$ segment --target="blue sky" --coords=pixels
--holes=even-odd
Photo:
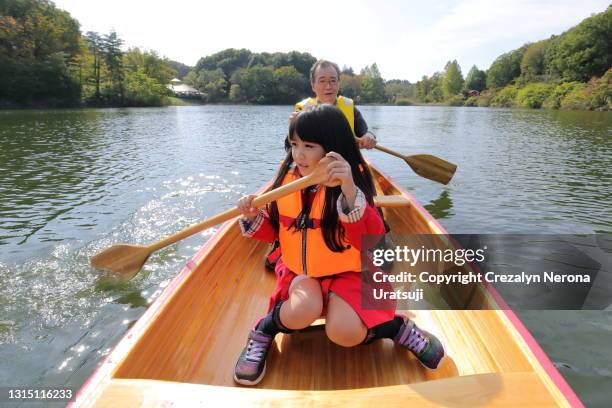
[[[127,45],[155,50],[161,55],[193,66],[199,58],[227,48],[247,48],[254,52],[301,51],[351,67],[356,71],[376,61],[384,79],[398,78],[417,82],[422,76],[443,70],[446,61],[456,59],[465,75],[474,63],[481,69],[487,69],[496,57],[529,42],[534,42],[563,32],[591,15],[605,10],[610,0],[557,1],[513,0],[371,1],[351,0],[289,2],[285,1],[236,1],[210,2],[191,0],[160,1],[152,0],[53,0],[58,7],[67,11],[80,22],[82,31],[108,32],[114,28]]]

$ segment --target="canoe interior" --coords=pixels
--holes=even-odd
[[[113,384],[104,395],[109,396],[113,387],[126,387],[130,380],[157,380],[213,386],[236,387],[232,377],[235,362],[253,325],[267,311],[268,299],[275,283],[274,274],[264,269],[262,262],[269,246],[241,237],[236,221],[225,226],[226,232],[199,257],[193,270],[160,309],[123,359],[118,361],[110,375]],[[321,325],[290,335],[278,335],[269,355],[266,377],[255,389],[284,390],[336,391],[410,385],[437,380],[449,381],[462,376],[496,373],[500,375],[530,376],[529,384],[537,384],[545,393],[543,398],[555,405],[568,404],[501,310],[429,311],[403,311],[420,326],[436,334],[445,346],[447,357],[440,368],[434,371],[423,368],[409,352],[397,347],[388,339],[370,345],[345,349],[335,345],[327,339]],[[426,217],[417,202],[407,207],[385,209],[385,217],[392,230],[388,237],[391,243],[400,234],[442,232],[436,222]],[[380,194],[402,194],[397,188],[377,173]],[[470,301],[485,304],[491,300],[482,291],[470,295]],[[139,390],[157,388],[150,385]]]

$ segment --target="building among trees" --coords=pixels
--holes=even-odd
[[[195,88],[189,85],[185,84],[177,78],[173,78],[167,86],[167,88],[173,92],[177,97],[182,98],[199,99],[203,96],[201,92]]]

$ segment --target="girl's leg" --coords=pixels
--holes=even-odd
[[[367,328],[357,314],[347,302],[337,295],[330,293],[329,296],[328,308],[326,320],[326,332],[329,339],[340,346],[347,347],[351,347],[362,343],[366,337],[367,333]]]
[[[321,316],[323,303],[320,284],[316,279],[310,278],[300,275],[293,280],[289,293],[289,298],[283,302],[280,308],[280,320],[283,326],[289,329],[295,330],[305,328],[312,324],[315,320]]]

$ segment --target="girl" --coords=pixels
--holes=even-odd
[[[240,223],[243,235],[267,242],[279,239],[283,257],[276,265],[277,287],[271,298],[268,314],[259,321],[251,332],[235,367],[234,380],[242,385],[254,385],[260,382],[265,373],[265,360],[275,335],[280,332],[287,333],[307,327],[324,313],[326,314],[326,334],[330,340],[344,347],[350,347],[388,337],[413,352],[425,366],[436,369],[445,352],[436,337],[419,328],[411,321],[394,315],[394,309],[382,310],[365,310],[361,308],[361,235],[366,234],[384,234],[383,222],[372,201],[375,191],[372,177],[355,141],[349,124],[340,110],[331,105],[320,105],[310,110],[301,112],[290,125],[288,139],[290,150],[281,166],[272,188],[278,187],[311,173],[324,156],[332,159],[327,168],[329,179],[341,182],[338,187],[314,186],[282,198],[262,210],[252,208],[253,195],[242,197],[237,204],[243,215]]]

